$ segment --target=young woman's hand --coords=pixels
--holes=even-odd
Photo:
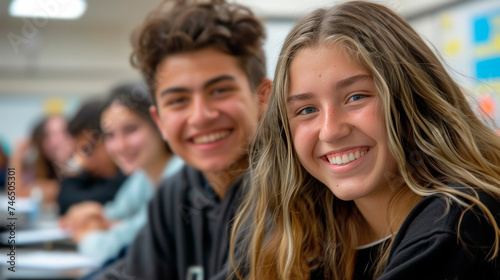
[[[92,232],[102,230],[106,230],[110,228],[110,222],[106,220],[101,217],[94,216],[91,218],[87,219],[84,223],[79,225],[79,226],[72,229],[73,235],[73,239],[76,243],[80,243],[85,236]]]
[[[99,203],[92,201],[87,201],[75,205],[70,208],[65,216],[61,219],[60,223],[63,228],[67,228],[73,230],[80,228],[86,227],[86,224],[91,223],[89,222],[95,223],[96,220],[107,220],[104,216],[104,211],[103,206]]]

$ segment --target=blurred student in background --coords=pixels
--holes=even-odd
[[[73,230],[75,240],[78,244],[78,251],[87,256],[103,262],[117,255],[122,248],[131,242],[139,230],[147,221],[147,204],[153,196],[156,185],[162,180],[170,176],[179,170],[183,164],[182,160],[173,155],[167,143],[162,138],[149,112],[151,102],[145,85],[132,83],[122,85],[114,89],[103,107],[100,120],[106,150],[111,158],[125,174],[129,176],[120,188],[114,199],[103,205],[93,201],[84,202],[72,206],[64,218],[65,225]]]
[[[8,163],[8,156],[6,150],[6,148],[1,144],[3,144],[0,140],[0,188],[5,188],[6,186],[7,167]]]
[[[67,129],[67,122],[64,117],[57,115],[52,115],[43,119],[36,124],[29,140],[24,140],[18,143],[14,150],[10,160],[10,166],[16,169],[16,195],[20,197],[28,197],[35,188],[41,190],[44,204],[53,205],[56,201],[60,188],[60,180],[66,171],[67,162],[74,150],[74,141]]]
[[[84,201],[94,201],[101,204],[112,200],[126,177],[113,162],[104,147],[99,117],[103,102],[99,100],[90,100],[83,104],[68,124],[68,130],[75,140],[75,151],[72,157],[72,168],[71,172],[66,172],[62,179],[60,192],[57,201],[58,202],[60,215],[64,215],[71,206]]]

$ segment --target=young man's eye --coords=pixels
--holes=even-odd
[[[230,89],[232,88],[226,87],[222,88],[218,88],[212,91],[214,92],[211,92],[215,95],[218,95],[226,93],[232,90]]]
[[[298,114],[303,115],[311,114],[318,111],[316,110],[318,109],[311,107],[307,107],[302,109],[298,112]]]
[[[181,97],[179,98],[174,98],[168,101],[167,100],[167,105],[171,106],[174,105],[178,105],[183,103],[187,101],[187,98]]]

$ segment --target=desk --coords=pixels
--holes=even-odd
[[[14,271],[9,270],[10,265],[5,260],[9,248],[2,248],[0,251],[2,262],[0,269],[0,280],[17,279],[78,279],[97,269],[100,265],[77,254],[75,250],[68,247],[64,249],[66,245],[61,246],[57,244],[53,246],[55,250],[47,250],[33,246],[26,248],[25,247],[17,248],[15,252],[16,257]]]
[[[62,270],[58,271],[58,270],[31,269],[19,269],[13,272],[6,270],[6,267],[2,267],[2,272],[0,275],[0,280],[18,280],[22,279],[27,280],[50,280],[73,280],[78,279],[89,273],[93,271],[92,269],[84,269]]]
[[[45,280],[52,279],[56,280],[69,279],[78,279],[98,268],[100,265],[80,255],[76,251],[76,247],[67,234],[58,230],[57,215],[37,215],[36,219],[31,216],[24,215],[20,213],[16,213],[16,227],[14,230],[14,238],[9,239],[10,231],[5,235],[1,236],[0,241],[0,280],[18,279]],[[15,271],[8,270],[11,266],[8,262],[10,257],[8,255],[11,251],[10,245],[15,245],[7,242],[12,239],[16,240],[14,253],[15,259]],[[0,219],[6,220],[10,216],[5,216],[5,213],[0,213]]]

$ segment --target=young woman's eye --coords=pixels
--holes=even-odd
[[[136,125],[129,125],[131,126],[126,126],[124,129],[124,133],[129,134],[135,132],[138,128],[138,126]]]
[[[311,107],[306,107],[299,111],[300,116],[301,115],[305,115],[310,114],[318,111],[316,110],[318,109]]]
[[[358,94],[356,94],[352,96],[348,99],[348,102],[352,102],[360,100],[366,97],[366,95]]]

